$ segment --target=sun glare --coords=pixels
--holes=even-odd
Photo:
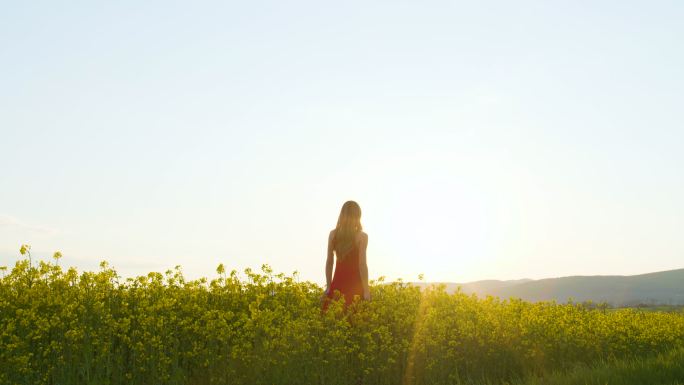
[[[497,245],[492,234],[495,202],[490,201],[487,194],[465,182],[438,181],[418,180],[407,180],[398,192],[377,200],[381,212],[368,217],[365,221],[367,228],[373,230],[375,250],[383,265],[379,267],[385,271],[424,272],[430,280],[452,280],[479,275],[483,258],[493,254]],[[402,277],[406,279],[415,279],[415,277]]]

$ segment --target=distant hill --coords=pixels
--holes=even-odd
[[[445,283],[448,292],[454,292],[460,286],[462,291],[468,294],[473,293],[483,297],[487,295],[497,296],[503,298],[515,297],[530,301],[538,301],[555,300],[559,302],[567,302],[571,297],[574,302],[581,302],[589,300],[596,302],[607,302],[614,306],[631,306],[639,304],[661,304],[684,305],[684,269],[673,270],[630,276],[574,276],[534,280],[527,279],[503,281],[495,280],[486,280],[460,284],[456,283]],[[412,282],[413,285],[424,287],[434,283]]]
[[[468,294],[474,293],[479,295],[482,294],[528,282],[534,281],[530,279],[520,279],[518,280],[484,280],[465,283],[441,282],[431,282],[427,283],[423,282],[411,282],[411,284],[422,287],[429,286],[433,284],[445,284],[447,292],[452,293],[456,291],[459,286],[461,287],[461,291]]]

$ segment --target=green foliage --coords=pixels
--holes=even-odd
[[[584,364],[578,365],[568,371],[553,373],[546,376],[533,376],[521,381],[516,381],[511,385],[603,385],[607,384],[616,385],[684,385],[684,349],[680,348],[671,351],[652,356],[618,360],[604,360],[588,365]]]
[[[358,301],[345,310],[342,300],[333,302],[325,314],[320,311],[322,288],[311,282],[300,282],[295,275],[274,274],[270,267],[263,264],[261,274],[246,268],[244,278],[234,270],[228,274],[222,264],[217,270],[219,278],[185,281],[179,266],[162,274],[156,272],[124,280],[103,261],[100,271],[78,273],[73,267],[65,271],[58,265],[41,261],[37,267],[22,259],[0,279],[0,384],[346,384],[451,384],[472,381],[502,381],[607,359],[639,357],[684,346],[684,316],[679,313],[644,312],[632,309],[612,311],[575,304],[535,303],[446,293],[442,285],[421,290],[404,282],[383,283],[384,277],[371,284],[372,301]]]

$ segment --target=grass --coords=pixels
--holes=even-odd
[[[657,355],[638,359],[609,361],[598,362],[592,365],[579,365],[566,372],[555,372],[548,375],[529,377],[525,379],[511,383],[510,385],[635,385],[684,385],[684,348],[680,348]]]

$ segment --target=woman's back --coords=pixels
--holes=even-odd
[[[351,303],[357,295],[365,299],[370,299],[370,291],[368,285],[368,271],[366,261],[366,250],[368,239],[367,234],[363,232],[360,220],[361,216],[361,209],[355,201],[347,201],[342,207],[336,228],[330,232],[328,239],[328,245],[326,265],[326,286],[324,308],[327,309],[328,299],[333,298],[337,292],[344,296],[346,305]],[[335,268],[333,277],[333,263]]]
[[[350,304],[356,294],[363,298],[364,290],[360,272],[359,259],[359,246],[365,234],[361,230],[355,235],[353,243],[350,248],[343,250],[344,254],[338,253],[338,246],[335,234],[333,234],[333,247],[335,251],[336,258],[335,269],[332,281],[329,288],[328,298],[332,298],[335,294],[334,291],[337,290],[345,297],[345,303]]]
[[[342,251],[343,255],[341,255],[337,248],[335,243],[336,267],[341,266],[344,268],[355,269],[358,271],[359,246],[361,235],[364,232],[360,231],[355,235],[351,248],[346,250]],[[334,243],[337,240],[333,234]]]

